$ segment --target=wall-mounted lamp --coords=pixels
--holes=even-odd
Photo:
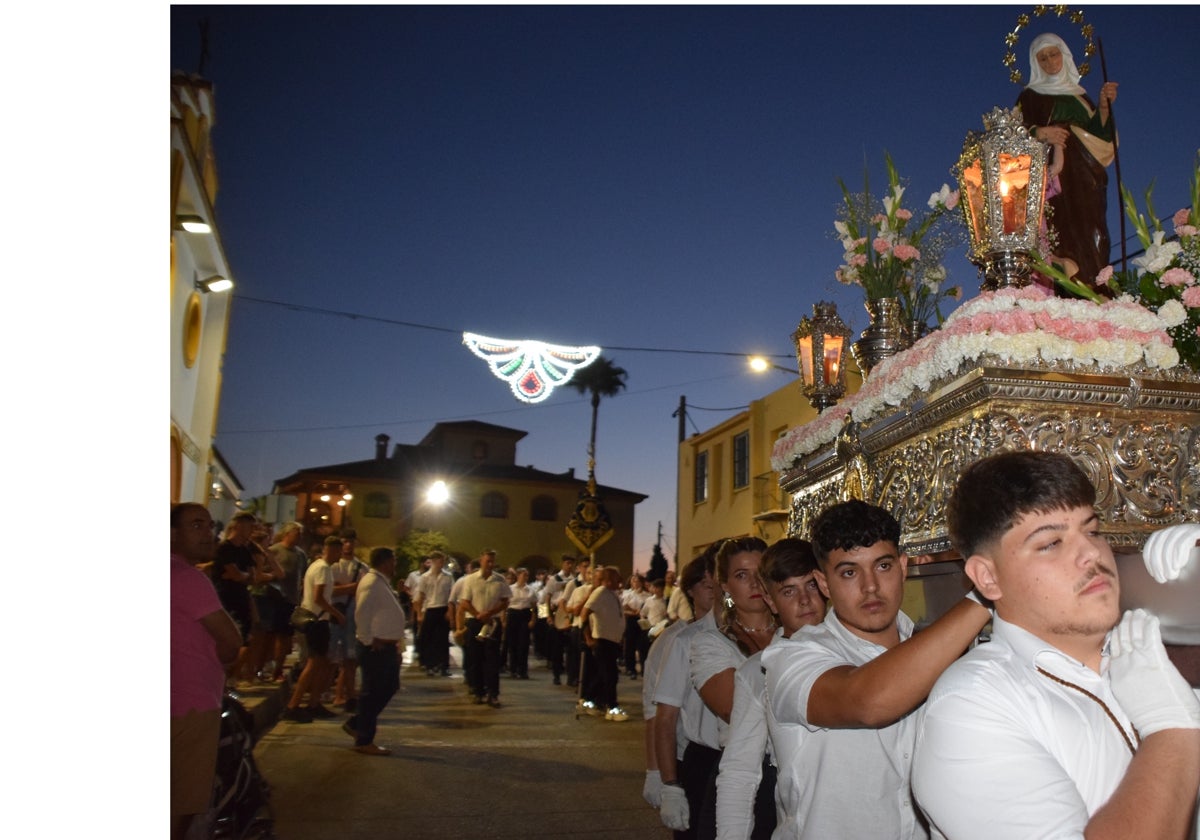
[[[227,291],[233,287],[233,282],[227,278],[221,275],[214,275],[204,280],[195,280],[195,288],[205,293],[217,293]]]
[[[196,214],[178,216],[177,221],[180,228],[189,233],[204,234],[208,234],[212,232],[212,228],[210,224],[201,217]]]
[[[851,332],[837,313],[835,303],[820,302],[813,305],[813,318],[803,317],[792,337],[795,344],[798,363],[803,381],[802,393],[819,412],[834,405],[845,394],[845,374],[843,360],[844,351]]]

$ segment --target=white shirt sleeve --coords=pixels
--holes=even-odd
[[[761,670],[758,679],[754,678],[753,669],[761,669],[761,660],[757,657],[753,657],[736,670],[734,698],[730,719],[729,737],[721,759],[717,783],[716,810],[717,840],[749,840],[753,827],[753,813],[756,795],[761,780],[763,759],[766,753],[767,733],[763,692],[757,687],[762,685]]]
[[[948,840],[1026,840],[1035,836],[1044,840],[1083,840],[1089,815],[1074,781],[1069,777],[1061,764],[1014,714],[1022,706],[1007,704],[1002,696],[985,705],[953,693],[929,702],[922,711],[912,770],[912,786],[918,802],[930,820]]]
[[[807,716],[808,700],[813,686],[819,677],[832,668],[850,664],[828,648],[814,641],[791,640],[778,640],[764,651],[764,662],[768,664],[766,671],[767,694],[771,699],[773,715],[781,723],[800,724],[814,732],[823,728],[810,725]]]
[[[735,669],[746,659],[733,643],[717,631],[702,630],[696,633],[691,646],[691,677],[694,685],[698,691],[713,677],[726,670]]]
[[[670,647],[665,653],[658,675],[653,698],[655,704],[668,704],[682,709],[690,684],[689,645],[687,636],[675,638]]]

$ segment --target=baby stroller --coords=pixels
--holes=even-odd
[[[226,692],[223,699],[221,728],[214,793],[213,808],[210,812],[213,837],[223,840],[269,840],[274,837],[274,822],[269,803],[269,785],[259,772],[253,757],[253,719],[233,692]]]

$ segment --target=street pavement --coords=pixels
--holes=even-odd
[[[409,838],[589,838],[662,838],[670,834],[641,796],[644,773],[641,680],[620,679],[618,698],[630,720],[616,723],[599,717],[575,716],[575,689],[553,685],[550,672],[531,655],[530,680],[502,677],[500,709],[475,704],[466,694],[460,668],[453,668],[451,677],[433,677],[407,666],[402,670],[400,690],[380,719],[376,743],[393,749],[392,756],[366,756],[352,750],[353,739],[340,728],[349,715],[307,724],[276,720],[285,695],[282,689],[247,692],[245,700],[265,730],[253,752],[259,769],[269,783],[277,836],[282,840],[373,840],[394,835]]]

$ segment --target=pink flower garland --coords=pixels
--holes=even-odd
[[[983,293],[954,311],[941,328],[916,343],[913,347],[880,363],[858,391],[810,423],[791,430],[778,440],[772,451],[772,468],[781,472],[791,468],[797,459],[833,441],[849,415],[861,423],[873,419],[889,407],[899,405],[916,393],[927,391],[938,378],[955,372],[961,363],[988,354],[1007,359],[1018,348],[1011,341],[1019,336],[1030,340],[1021,344],[1015,360],[1035,363],[1053,339],[1059,340],[1058,356],[1110,368],[1124,366],[1135,360],[1144,362],[1148,367],[1166,369],[1179,362],[1164,324],[1156,314],[1127,298],[1098,305],[1087,301],[1059,299],[1037,286]],[[1185,289],[1185,306],[1200,305],[1200,285]],[[1053,353],[1042,361],[1054,360]]]

